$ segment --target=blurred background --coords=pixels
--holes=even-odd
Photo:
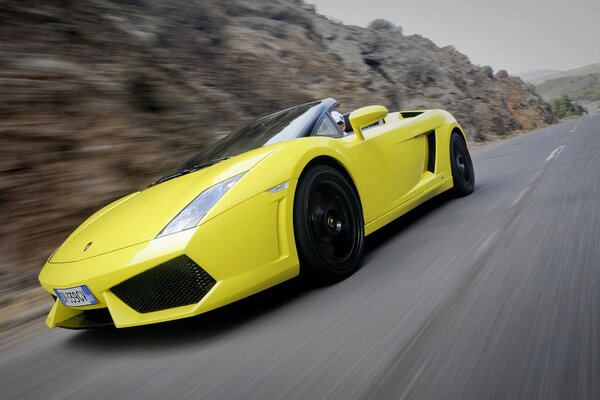
[[[557,122],[550,105],[536,93],[535,87],[504,71],[476,65],[452,46],[440,47],[421,35],[405,35],[401,27],[384,19],[374,19],[367,27],[349,26],[317,13],[315,6],[300,0],[232,0],[26,1],[7,0],[0,3],[0,273],[0,329],[43,315],[50,307],[50,298],[37,287],[37,275],[45,260],[79,223],[105,204],[132,191],[140,190],[198,150],[252,119],[307,101],[328,97],[337,98],[344,112],[366,105],[381,104],[391,109],[442,108],[454,114],[467,132],[471,142],[487,142]]]

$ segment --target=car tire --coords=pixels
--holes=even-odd
[[[450,140],[450,161],[454,187],[452,190],[457,197],[465,196],[473,192],[475,179],[472,161],[467,147],[463,137],[457,133],[452,133]]]
[[[296,244],[300,261],[301,276],[315,283],[332,283],[345,279],[356,271],[360,264],[364,248],[364,225],[361,206],[356,192],[343,174],[329,165],[317,165],[309,169],[302,175],[297,188],[294,203],[294,228]]]

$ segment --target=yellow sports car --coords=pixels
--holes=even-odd
[[[76,229],[50,257],[39,275],[40,284],[56,298],[47,320],[48,327],[85,328],[108,324],[125,327],[161,322],[197,315],[243,298],[301,274],[319,282],[333,282],[349,277],[360,265],[365,237],[432,197],[450,189],[458,196],[472,193],[474,185],[474,172],[462,128],[448,112],[440,110],[416,110],[389,113],[384,106],[368,106],[343,115],[335,111],[339,103],[330,98],[291,108],[257,120],[200,152],[146,189],[121,198],[97,212]]]

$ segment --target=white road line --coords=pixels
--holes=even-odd
[[[490,235],[486,237],[482,243],[479,246],[477,250],[477,254],[481,254],[488,250],[491,246],[497,239],[500,233],[500,229],[495,229]]]
[[[546,158],[545,163],[546,163],[553,159],[554,158],[561,152],[565,145],[562,145],[557,148]]]
[[[542,173],[541,169],[540,171],[538,171],[530,181],[529,184],[529,186],[533,185],[540,177]]]
[[[520,203],[526,194],[527,194],[531,187],[540,177],[542,173],[542,170],[539,170],[534,176],[531,180],[528,185],[515,199],[511,204],[509,208],[512,208]],[[551,154],[547,157],[544,163],[545,164],[547,163],[557,156],[558,156],[565,146],[566,145],[562,145],[557,148],[553,150]]]
[[[517,205],[523,198],[527,193],[529,191],[529,187],[528,187],[523,190],[511,204],[510,206],[511,208]]]

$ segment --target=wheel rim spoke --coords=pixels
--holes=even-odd
[[[468,185],[471,183],[470,162],[468,158],[461,149],[456,149],[455,162],[457,169],[458,174],[462,181],[464,183]]]
[[[352,206],[348,197],[335,182],[323,181],[316,184],[309,196],[308,205],[309,226],[314,245],[322,256],[335,264],[343,262],[351,256],[356,245],[356,218],[352,211]]]

